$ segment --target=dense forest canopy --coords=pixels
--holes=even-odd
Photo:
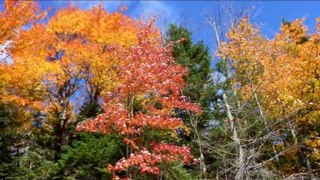
[[[194,42],[191,31],[178,24],[172,24],[163,32],[157,27],[155,18],[143,20],[133,18],[125,14],[127,7],[121,6],[114,12],[107,11],[101,3],[88,9],[82,9],[73,5],[59,9],[49,15],[50,9],[41,9],[38,1],[6,0],[0,15],[0,41],[1,47],[0,75],[0,179],[199,179],[318,179],[320,175],[320,19],[316,20],[317,24],[313,31],[308,30],[303,18],[292,21],[282,20],[280,30],[271,38],[264,37],[258,25],[251,22],[250,14],[246,11],[232,12],[228,9],[218,9],[221,15],[207,18],[214,37],[208,37],[217,46],[214,58],[203,41]],[[228,32],[224,27],[228,24]]]

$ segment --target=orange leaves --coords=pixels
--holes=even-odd
[[[37,4],[32,1],[6,1],[6,11],[0,14],[0,22],[4,21],[0,34],[0,41],[10,40],[14,36],[16,37],[11,43],[7,51],[10,53],[13,63],[9,65],[1,64],[0,66],[1,70],[0,79],[3,85],[0,96],[1,100],[6,103],[13,102],[20,106],[27,106],[29,112],[40,108],[39,104],[43,105],[41,110],[47,112],[55,111],[59,113],[72,114],[72,97],[85,91],[86,96],[93,97],[97,100],[108,91],[114,91],[115,87],[119,85],[119,79],[118,72],[124,58],[132,46],[137,44],[138,37],[138,33],[142,27],[141,23],[124,15],[119,12],[109,13],[100,6],[87,10],[83,10],[73,7],[62,9],[58,11],[49,20],[47,24],[34,24],[26,30],[18,30],[22,26],[33,22],[43,16]],[[98,131],[98,125],[92,123],[90,126],[93,131]],[[108,127],[112,124],[105,124],[104,127]],[[2,38],[1,33],[5,33]],[[58,114],[57,117],[52,117],[59,119]]]
[[[314,97],[316,92],[310,89],[317,88],[315,77],[317,76],[317,69],[320,64],[316,61],[318,52],[318,44],[313,41],[313,37],[315,34],[307,35],[307,29],[303,24],[303,20],[296,20],[291,23],[284,23],[281,28],[280,32],[273,41],[269,43],[268,47],[270,55],[263,58],[266,69],[268,73],[264,73],[264,79],[272,79],[272,83],[266,83],[262,90],[271,95],[271,91],[275,92],[277,89],[279,92],[277,97],[271,96],[278,99],[287,108],[288,112],[293,112],[307,105],[312,96]]]
[[[20,106],[28,106],[30,112],[41,105],[45,105],[41,111],[51,113],[50,120],[51,126],[67,129],[74,119],[73,112],[73,97],[85,91],[86,95],[98,102],[102,95],[106,95],[104,107],[104,113],[93,119],[88,120],[78,125],[77,130],[107,134],[112,133],[122,137],[125,142],[136,155],[141,156],[138,151],[149,145],[150,141],[143,137],[150,131],[173,132],[179,127],[183,125],[181,120],[172,116],[176,108],[185,109],[197,113],[201,111],[199,106],[187,101],[185,97],[181,97],[181,92],[186,85],[183,80],[183,76],[188,72],[185,68],[175,63],[171,53],[170,47],[162,47],[159,32],[153,25],[153,20],[145,25],[141,22],[130,18],[120,12],[124,9],[114,13],[108,13],[101,5],[88,10],[83,10],[73,7],[60,10],[45,24],[34,24],[27,30],[22,30],[13,41],[9,51],[13,63],[9,65],[1,65],[0,80],[5,80],[4,90],[0,98],[13,99],[18,102]],[[154,166],[158,163],[176,161],[182,159],[188,163],[190,158],[190,149],[171,145],[157,145],[150,156],[147,151],[141,152],[144,158],[137,159],[134,155],[128,159],[119,162],[118,170],[126,169],[132,165],[140,166],[142,173],[158,174],[160,169]],[[2,19],[13,18],[8,24],[9,28],[3,31],[4,35],[0,37],[11,39],[16,29],[38,18],[38,8],[32,1],[14,1],[14,3],[7,1],[6,8],[7,12],[0,14],[0,24]],[[26,17],[20,18],[15,13],[25,10]],[[154,161],[153,156],[158,156],[158,160]],[[33,108],[30,104],[37,104]],[[27,5],[32,6],[27,10]]]
[[[29,23],[34,23],[38,20],[45,17],[46,16],[46,12],[41,12],[39,8],[39,5],[33,1],[15,0],[6,0],[4,3],[5,11],[0,13],[0,21],[1,25],[0,30],[0,42],[1,44],[8,40],[10,40],[15,37],[17,31],[23,26],[28,24]]]
[[[138,22],[118,12],[112,13],[108,13],[101,5],[90,10],[83,10],[76,8],[69,8],[61,10],[49,21],[48,27],[48,31],[56,33],[60,42],[57,44],[56,51],[63,50],[62,62],[66,62],[67,66],[72,61],[74,70],[70,69],[75,74],[86,74],[87,87],[91,91],[98,89],[98,94],[103,94],[113,88],[119,80],[116,74],[123,58],[129,47],[137,43],[137,36],[140,26]]]
[[[93,8],[90,10],[83,10],[73,7],[60,10],[49,20],[48,24],[36,24],[29,29],[21,31],[17,39],[13,41],[9,51],[14,63],[13,67],[8,67],[12,73],[18,76],[18,74],[33,74],[32,81],[36,84],[43,84],[50,95],[58,92],[51,91],[63,87],[66,82],[70,80],[85,81],[85,85],[89,93],[97,92],[98,96],[112,89],[117,84],[118,80],[116,73],[123,57],[124,57],[128,47],[137,43],[137,34],[140,27],[138,22],[123,15],[118,12],[110,14],[100,6],[100,8]],[[27,76],[19,76],[23,85],[23,81],[28,82]],[[26,2],[20,1],[14,4],[17,6]]]
[[[259,47],[263,45],[263,41],[259,28],[251,24],[250,25],[249,19],[242,19],[235,27],[231,28],[227,35],[230,41],[229,40],[228,44],[223,43],[221,47],[220,52],[223,56],[223,57],[227,57],[240,63],[242,63],[253,62],[256,58],[257,60],[257,55],[261,53],[259,48],[254,48],[252,47],[257,46]]]

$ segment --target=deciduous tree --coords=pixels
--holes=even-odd
[[[186,97],[182,96],[181,92],[185,85],[183,78],[186,72],[185,68],[175,63],[171,53],[172,44],[162,48],[158,36],[152,36],[153,30],[152,22],[138,34],[138,44],[130,49],[128,56],[123,59],[125,63],[121,68],[118,75],[121,80],[119,87],[114,91],[109,92],[105,98],[104,113],[93,119],[88,120],[78,126],[78,130],[92,132],[100,132],[105,134],[114,133],[122,137],[127,146],[126,156],[114,165],[109,166],[109,169],[116,174],[123,172],[128,176],[132,178],[138,175],[137,173],[160,175],[161,170],[158,165],[181,160],[185,163],[191,163],[193,159],[189,148],[172,144],[164,138],[153,139],[147,136],[147,131],[161,131],[164,136],[175,133],[176,128],[181,127],[184,123],[178,118],[172,117],[175,108],[186,109],[198,113],[201,111],[199,106],[187,101]]]

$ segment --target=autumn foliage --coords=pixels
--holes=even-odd
[[[139,151],[141,152],[132,153],[128,159],[123,158],[118,161],[114,166],[108,165],[108,169],[113,172],[122,172],[126,171],[131,167],[138,167],[141,174],[148,174],[159,175],[161,171],[158,166],[161,162],[161,164],[167,164],[171,162],[182,161],[186,164],[191,164],[192,162],[196,162],[191,154],[190,148],[177,146],[170,144],[161,143],[159,144],[151,144],[151,150],[149,151],[146,149]],[[116,178],[118,176],[113,176]]]
[[[165,38],[151,17],[147,22],[127,16],[125,5],[113,12],[106,11],[103,3],[84,9],[71,5],[52,12],[40,8],[40,2],[29,0],[5,0],[0,15],[0,68],[0,179],[35,179],[39,177],[46,179],[187,179],[280,179],[285,178],[316,179],[320,172],[320,18],[316,23],[316,27],[312,32],[304,24],[304,18],[290,22],[283,20],[278,33],[272,38],[263,37],[260,27],[250,22],[249,15],[241,19],[235,18],[226,36],[226,41],[222,42],[224,25],[216,23],[224,18],[209,18],[216,37],[218,62],[215,69],[211,67],[208,49],[203,42],[193,44],[191,32],[181,26],[171,25]]]
[[[30,23],[35,23],[40,19],[45,17],[46,16],[46,12],[45,11],[41,11],[39,7],[39,4],[33,1],[16,0],[13,0],[9,1],[5,1],[4,4],[4,11],[1,12],[0,15],[1,30],[0,37],[0,43],[4,43],[9,40],[12,40],[16,35],[16,31],[19,31],[21,27]]]
[[[22,30],[14,36],[18,37],[11,43],[7,50],[13,62],[1,64],[1,81],[6,84],[2,88],[1,98],[4,103],[10,103],[20,107],[25,107],[24,111],[29,113],[28,118],[32,119],[31,115],[37,112],[45,113],[49,121],[43,122],[55,136],[56,146],[56,158],[58,158],[63,145],[67,143],[69,131],[72,125],[76,120],[72,109],[77,105],[72,100],[75,95],[84,91],[91,100],[96,101],[103,99],[103,105],[104,113],[93,119],[88,120],[78,125],[78,131],[95,132],[106,134],[115,134],[122,137],[127,146],[128,162],[133,161],[135,157],[150,151],[149,159],[157,155],[157,160],[153,163],[146,160],[154,171],[148,170],[138,161],[129,165],[141,167],[140,172],[157,174],[161,171],[155,165],[184,159],[186,163],[191,163],[191,152],[189,148],[176,146],[172,144],[160,143],[160,140],[144,141],[143,137],[146,129],[174,134],[176,129],[183,124],[181,120],[173,116],[173,108],[186,109],[196,113],[200,113],[200,107],[187,101],[180,93],[185,84],[182,77],[188,73],[186,69],[175,63],[171,55],[171,45],[163,48],[158,31],[153,26],[153,21],[147,24],[130,18],[124,15],[120,11],[109,13],[100,5],[88,10],[83,10],[73,7],[58,10],[54,16],[50,18],[47,24],[34,24],[30,29]],[[6,1],[6,8],[9,13],[3,15],[11,16],[13,6],[17,6],[16,11],[25,9],[28,3],[36,7],[20,22],[15,23],[10,30],[20,27],[25,23],[37,20],[38,16],[34,15],[38,9],[34,2],[17,1],[12,5],[12,1]],[[122,158],[111,171],[121,171],[130,167]],[[26,123],[26,128],[30,127],[31,122],[24,119]]]
[[[182,120],[172,116],[175,108],[190,110],[194,113],[200,113],[200,107],[187,101],[180,93],[185,84],[183,81],[183,76],[188,71],[180,65],[177,65],[171,55],[171,46],[163,47],[157,38],[152,36],[152,22],[138,34],[138,44],[130,48],[129,52],[124,60],[124,65],[120,68],[119,72],[120,85],[112,92],[108,92],[105,100],[104,109],[104,113],[93,119],[86,121],[78,126],[77,130],[82,130],[90,132],[100,132],[105,134],[112,133],[116,133],[123,137],[125,143],[130,146],[130,156],[122,158],[114,167],[109,165],[109,169],[116,172],[126,171],[131,167],[138,167],[141,173],[160,174],[160,169],[156,166],[160,163],[166,163],[181,160],[186,163],[192,163],[191,150],[187,147],[180,147],[172,144],[162,143],[157,140],[153,140],[149,142],[144,140],[144,134],[146,130],[150,130],[155,131],[159,130],[173,132],[183,124]],[[139,107],[135,105],[138,101]]]
[[[279,33],[272,39],[266,39],[261,35],[258,27],[250,23],[248,19],[243,19],[239,24],[230,30],[228,36],[230,41],[222,45],[221,49],[222,57],[230,60],[232,65],[236,72],[233,84],[239,86],[238,90],[243,99],[247,100],[256,95],[261,103],[261,109],[265,115],[266,124],[278,124],[278,127],[272,127],[274,132],[275,137],[271,142],[276,145],[279,152],[285,152],[279,157],[287,160],[283,165],[283,171],[288,174],[299,172],[311,171],[312,167],[316,167],[319,162],[319,136],[318,131],[319,125],[319,60],[319,24],[313,34],[308,34],[307,28],[303,23],[304,19],[298,19],[292,22],[283,22]],[[302,162],[298,164],[297,159]]]

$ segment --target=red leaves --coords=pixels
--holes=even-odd
[[[159,156],[155,156],[153,155],[149,152],[145,150],[143,150],[138,153],[133,154],[132,153],[128,159],[123,158],[119,161],[116,163],[114,167],[110,166],[109,165],[109,170],[111,170],[113,172],[120,172],[125,171],[131,167],[138,167],[141,173],[155,174],[159,174],[160,171],[158,167],[156,167],[157,164],[161,162],[161,160]]]
[[[108,92],[105,99],[104,113],[93,119],[88,120],[78,126],[77,130],[92,132],[100,132],[105,134],[112,133],[121,136],[126,144],[132,147],[130,151],[131,155],[127,159],[123,158],[113,166],[108,167],[113,173],[127,171],[131,167],[138,168],[140,173],[145,173],[157,175],[160,171],[159,164],[167,164],[172,162],[181,160],[185,163],[191,163],[193,159],[190,148],[161,143],[153,143],[148,146],[143,137],[144,133],[150,130],[156,131],[157,130],[175,132],[176,128],[182,126],[183,122],[178,118],[171,117],[175,108],[185,109],[198,114],[202,111],[198,105],[188,102],[186,97],[180,95],[180,93],[185,86],[183,76],[188,72],[185,68],[175,63],[169,48],[160,46],[160,42],[155,41],[156,37],[153,37],[152,24],[149,24],[146,29],[141,32],[138,37],[139,41],[137,46],[132,46],[129,51],[127,56],[123,60],[118,75],[121,82],[117,88],[112,92]],[[186,42],[186,39],[182,39],[181,42]],[[135,109],[138,103],[139,110]],[[158,138],[152,141],[160,141]]]
[[[186,109],[191,111],[197,114],[200,114],[201,112],[201,107],[193,103],[187,102],[185,98],[172,96],[167,97],[161,99],[161,100],[164,106],[171,108],[173,108]]]
[[[162,143],[158,144],[153,144],[152,146],[154,154],[160,155],[162,160],[166,162],[178,161],[181,157],[185,164],[188,164],[192,162],[193,158],[193,157],[191,154],[191,150],[189,147],[183,146],[184,147],[177,146],[170,144],[165,144]]]
[[[98,115],[98,117],[94,119],[90,119],[78,125],[77,128],[78,131],[97,132],[104,133],[102,134],[116,133],[112,130],[114,129],[123,133],[124,134],[130,134],[129,132],[131,128],[129,130],[127,127],[127,117],[128,111],[122,108],[121,105],[113,105],[111,106],[109,105],[104,108],[105,113],[103,114]]]
[[[128,56],[120,69],[119,76],[122,81],[116,92],[108,92],[104,102],[108,103],[105,107],[105,113],[80,125],[78,129],[96,132],[108,133],[112,132],[113,127],[123,135],[139,134],[145,126],[157,129],[169,129],[173,130],[182,124],[178,118],[170,118],[170,112],[176,108],[187,109],[196,113],[202,112],[199,106],[189,102],[183,97],[180,94],[185,85],[183,78],[187,70],[179,65],[175,64],[174,60],[168,50],[156,44],[153,44],[150,38],[150,26],[148,29],[140,33],[141,38],[146,35],[144,39],[140,39],[139,45],[132,47]],[[141,108],[146,112],[152,113],[152,115],[143,114],[143,113],[130,114],[130,111],[123,101],[135,95],[144,96],[144,103]],[[162,108],[155,108],[155,103],[161,103]]]
[[[160,163],[165,164],[176,161],[182,160],[184,164],[189,164],[193,162],[193,158],[191,154],[191,151],[189,147],[181,147],[170,144],[166,144],[162,143],[158,144],[156,143],[151,145],[152,153],[145,149],[135,153],[131,154],[128,159],[123,158],[117,162],[115,166],[108,165],[108,169],[112,172],[120,172],[125,171],[131,167],[135,167],[139,169],[140,173],[146,174],[152,174],[156,175],[160,173],[160,169],[156,166],[160,164]]]
[[[78,131],[97,132],[104,133],[102,134],[116,133],[118,132],[123,135],[130,135],[139,134],[142,130],[142,128],[146,127],[150,127],[154,129],[165,129],[174,130],[181,125],[182,125],[182,121],[178,118],[173,118],[157,116],[152,116],[140,113],[132,117],[128,117],[128,111],[125,110],[116,106],[109,106],[109,105],[105,107],[105,113],[100,115],[94,119],[90,119],[78,125],[77,128]]]

